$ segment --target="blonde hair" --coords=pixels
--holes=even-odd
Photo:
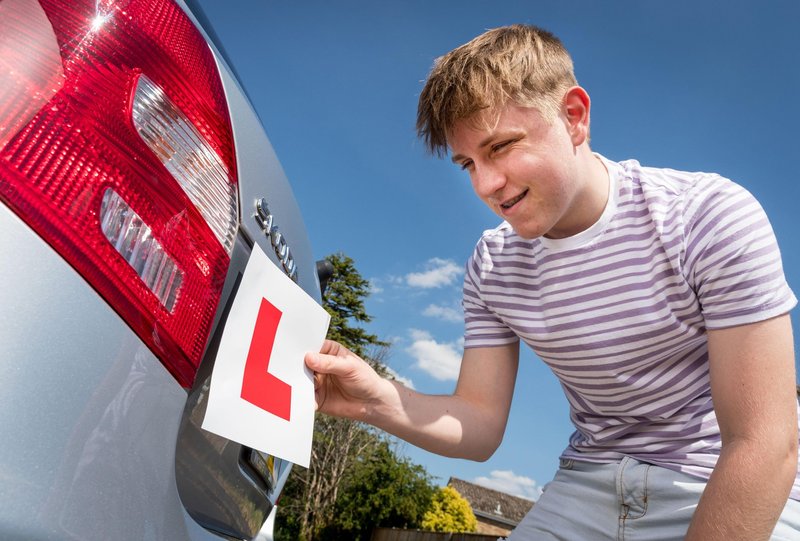
[[[558,114],[565,91],[577,84],[570,56],[558,38],[545,30],[529,25],[517,24],[490,30],[436,60],[419,98],[416,129],[431,153],[442,156],[447,153],[447,133],[456,121],[467,118],[480,111],[502,105],[510,100],[523,106],[536,108],[548,121],[552,121]]]

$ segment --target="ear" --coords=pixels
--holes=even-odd
[[[579,146],[589,140],[590,114],[591,101],[588,93],[581,86],[573,86],[565,94],[563,99],[562,110],[566,118],[567,128],[575,147]]]

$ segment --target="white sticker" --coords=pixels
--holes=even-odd
[[[304,362],[305,353],[319,350],[326,335],[330,317],[324,309],[272,263],[264,252],[256,245],[253,249],[225,326],[212,375],[207,408],[202,427],[206,430],[260,451],[285,459],[305,467],[309,467],[314,421],[314,400],[313,377]]]

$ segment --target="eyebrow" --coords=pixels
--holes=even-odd
[[[478,144],[478,148],[480,149],[485,147],[491,143],[497,136],[496,132],[495,134],[491,134],[485,138]],[[453,163],[457,163],[462,160],[467,158],[466,156],[459,154],[451,156],[451,160]]]

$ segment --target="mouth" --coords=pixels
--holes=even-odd
[[[509,210],[511,208],[523,199],[528,193],[528,188],[520,194],[519,195],[500,204],[500,207],[505,210]]]

